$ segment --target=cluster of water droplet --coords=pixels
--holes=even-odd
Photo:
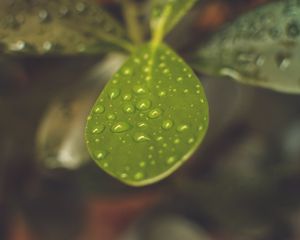
[[[82,52],[96,51],[96,48],[101,40],[101,33],[104,32],[116,37],[120,37],[124,34],[122,30],[108,14],[98,7],[84,1],[41,1],[33,0],[29,1],[15,0],[5,4],[0,5],[0,14],[1,18],[0,23],[1,46],[0,51],[10,53],[17,52],[42,53],[65,52],[72,54]]]
[[[161,49],[161,53],[154,56],[150,56],[150,52],[147,46],[141,54],[132,57],[128,62],[113,78],[99,98],[89,119],[88,128],[93,134],[88,143],[92,149],[102,149],[95,152],[94,156],[101,166],[108,169],[123,180],[141,181],[159,175],[180,162],[193,146],[197,142],[207,123],[207,114],[205,110],[206,99],[200,97],[201,87],[192,73],[175,54],[165,48]],[[117,170],[114,164],[118,164],[118,169],[122,166],[123,171]],[[178,65],[175,71],[172,64]]]

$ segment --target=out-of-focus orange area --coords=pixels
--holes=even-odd
[[[216,0],[218,1],[210,1],[204,5],[199,14],[199,19],[197,20],[196,27],[201,29],[203,31],[213,31],[219,28],[223,23],[232,19],[236,16],[240,14],[261,4],[265,3],[270,0],[257,0],[241,1],[235,4],[231,4],[227,1],[222,1]]]
[[[159,202],[161,198],[160,193],[148,192],[150,193],[134,194],[130,196],[119,197],[108,199],[103,199],[100,197],[89,198],[86,202],[84,209],[85,209],[84,220],[84,225],[77,238],[71,240],[114,240],[119,238],[122,233],[137,219],[150,208]],[[35,232],[26,222],[26,219],[20,214],[16,214],[12,219],[8,232],[8,240],[39,240],[39,236]]]
[[[130,197],[125,197],[122,199],[117,200],[115,199],[109,200],[99,199],[95,198],[90,200],[87,206],[87,219],[84,230],[82,236],[77,240],[98,240],[101,235],[101,239],[108,240],[112,240],[116,239],[140,216],[149,208],[154,205],[158,202],[160,197],[156,194],[143,194],[141,195],[134,195]]]

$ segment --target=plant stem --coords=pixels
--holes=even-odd
[[[161,43],[164,37],[165,31],[166,23],[172,11],[172,7],[171,6],[167,6],[163,12],[159,20],[156,25],[155,31],[153,34],[152,40],[152,44],[154,48],[160,43]]]
[[[131,39],[135,44],[139,44],[143,42],[143,29],[138,20],[138,8],[134,0],[121,0],[123,8],[123,12],[125,19],[128,32],[129,36]]]

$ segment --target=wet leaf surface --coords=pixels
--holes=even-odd
[[[32,55],[39,54],[54,54],[58,55],[63,54],[73,55],[80,54],[96,54],[106,52],[113,49],[130,48],[130,46],[125,39],[126,37],[122,28],[111,16],[98,6],[89,2],[83,1],[59,0],[53,0],[49,1],[43,0],[13,0],[11,1],[1,1],[0,6],[0,53],[11,54],[28,54]]]
[[[300,57],[300,5],[299,1],[291,0],[275,2],[258,8],[249,12],[230,24],[222,31],[216,34],[207,45],[203,47],[197,52],[194,63],[195,68],[204,73],[214,76],[224,76],[229,77],[239,82],[267,88],[288,93],[300,93],[300,71],[299,67]]]
[[[208,104],[200,82],[192,71],[179,56],[165,45],[159,44],[156,49],[150,44],[146,44],[137,49],[133,55],[114,76],[101,94],[93,108],[87,122],[86,135],[87,145],[91,155],[100,167],[108,173],[129,185],[140,186],[153,183],[169,175],[187,160],[200,144],[205,134],[208,124]]]

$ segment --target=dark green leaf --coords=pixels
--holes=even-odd
[[[10,1],[0,1],[0,52],[11,54],[16,53],[39,54],[73,54],[98,53],[105,52],[112,49],[131,48],[125,39],[125,35],[122,28],[119,25],[110,15],[96,5],[83,1],[61,0],[12,0]]]
[[[130,185],[139,186],[153,183],[169,175],[187,160],[200,144],[205,134],[208,124],[208,106],[206,98],[199,80],[183,60],[165,45],[159,45],[155,49],[151,43],[140,47],[116,74],[104,89],[92,110],[87,122],[86,135],[87,145],[91,155],[100,167],[113,176]]]
[[[300,93],[300,70],[299,66],[300,60],[300,4],[293,0],[279,1],[256,9],[241,17],[214,37],[207,46],[203,47],[198,51],[194,64],[195,68],[210,75],[217,76],[227,76],[239,82],[267,88],[288,93]]]
[[[161,36],[161,38],[173,29],[173,28],[193,5],[195,4],[196,0],[153,0],[153,4],[151,18],[151,28],[154,36],[155,35],[157,34]]]

